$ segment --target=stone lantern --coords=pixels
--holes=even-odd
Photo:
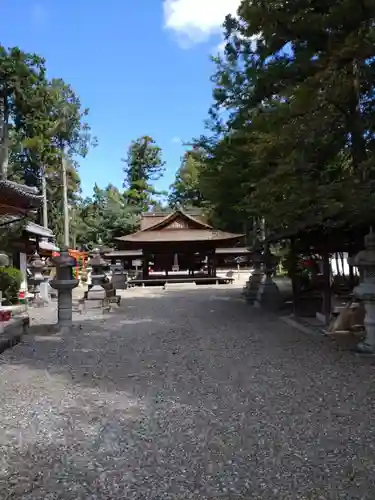
[[[254,250],[252,258],[253,265],[254,269],[245,286],[244,293],[247,302],[251,304],[255,302],[260,284],[262,279],[263,274],[262,267],[262,255],[259,247]]]
[[[76,263],[74,258],[69,255],[68,249],[65,245],[60,251],[60,255],[53,258],[52,261],[56,268],[56,274],[54,279],[50,283],[51,287],[58,291],[58,326],[61,328],[70,328],[72,325],[72,290],[78,286],[79,280],[75,279],[73,275],[73,269]]]
[[[86,308],[88,306],[94,309],[99,308],[103,308],[106,304],[107,293],[103,285],[105,284],[106,279],[106,275],[104,270],[108,265],[106,261],[102,258],[98,249],[96,249],[88,263],[88,265],[92,268],[91,275],[92,284],[91,288],[87,291],[87,301],[85,304]]]
[[[357,349],[359,352],[368,353],[375,353],[375,235],[371,227],[369,234],[365,238],[365,249],[359,252],[354,259],[354,263],[358,268],[362,278],[360,283],[354,290],[354,295],[360,299],[364,303],[365,311],[365,316],[364,323],[366,335],[364,341],[357,345]]]
[[[41,297],[41,290],[40,285],[45,281],[45,277],[43,276],[43,272],[45,269],[45,264],[40,257],[36,250],[31,259],[30,263],[28,267],[32,274],[32,276],[29,280],[33,287],[32,292],[34,296],[34,304],[39,305],[45,304]]]
[[[9,256],[6,254],[0,251],[0,267],[8,267],[10,262]]]
[[[264,275],[259,286],[255,303],[258,307],[263,306],[269,309],[278,310],[281,304],[281,299],[280,292],[275,282],[273,281],[272,276],[276,270],[277,259],[271,252],[267,244],[263,256],[263,269]]]
[[[106,275],[104,270],[108,265],[106,261],[102,258],[98,249],[96,249],[88,263],[88,265],[92,268],[91,275],[92,282],[92,286],[89,291],[95,293],[104,291],[103,284],[105,283]]]

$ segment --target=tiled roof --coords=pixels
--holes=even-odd
[[[25,216],[21,215],[11,214],[6,214],[4,215],[0,215],[0,227],[5,226],[7,226],[17,222],[23,221],[25,220]]]
[[[242,237],[242,235],[216,230],[200,217],[184,212],[180,209],[166,215],[157,214],[155,218],[147,215],[146,219],[151,219],[153,223],[142,228],[138,232],[118,238],[115,238],[119,241],[135,244],[150,243],[177,242],[216,242],[228,240],[234,240]]]
[[[144,213],[146,214],[142,214],[141,221],[141,230],[146,230],[164,220],[169,214],[151,213]]]
[[[166,214],[167,213],[146,213],[142,215],[141,224],[141,231],[145,231],[153,229],[160,228],[166,225],[173,220],[179,217],[185,219],[196,227],[209,228],[213,227],[207,223],[206,218],[201,214],[192,214],[184,211],[180,209],[174,211]]]
[[[0,204],[4,207],[11,207],[21,212],[38,209],[42,203],[42,195],[39,194],[37,189],[29,186],[18,184],[14,182],[6,180],[0,180]]]
[[[50,228],[46,228],[40,225],[30,221],[26,224],[25,230],[29,233],[39,236],[47,238],[54,238],[54,236],[53,232]]]

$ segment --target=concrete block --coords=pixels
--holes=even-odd
[[[87,297],[88,300],[102,300],[106,298],[106,292],[104,288],[102,286],[98,285],[94,285],[88,292]]]

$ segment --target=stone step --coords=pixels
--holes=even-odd
[[[194,282],[182,283],[176,283],[170,282],[172,283],[165,283],[165,285],[163,287],[164,290],[169,289],[180,289],[189,288],[192,286],[196,286],[196,283]]]

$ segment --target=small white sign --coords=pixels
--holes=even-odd
[[[139,259],[135,260],[132,261],[132,266],[136,267],[140,267],[142,265],[142,261]]]

